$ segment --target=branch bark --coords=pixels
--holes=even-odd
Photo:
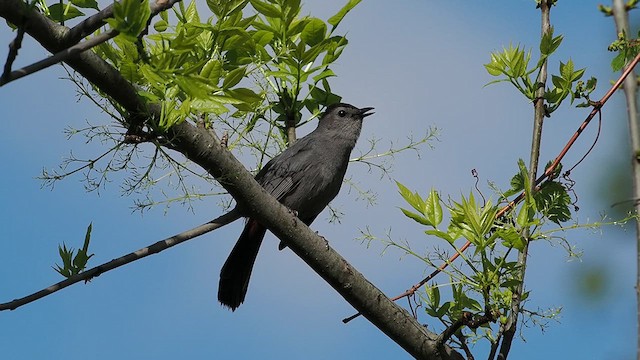
[[[530,188],[524,190],[530,194],[534,193],[536,189],[537,170],[539,165],[540,148],[542,135],[543,123],[545,115],[545,102],[543,97],[546,88],[547,76],[547,60],[545,59],[540,68],[536,81],[537,84],[536,99],[534,103],[534,115],[532,141],[529,166],[529,180]],[[515,335],[517,330],[518,318],[521,311],[522,295],[524,291],[524,280],[526,272],[528,253],[530,229],[526,228],[523,234],[525,241],[523,249],[519,252],[517,262],[520,269],[520,283],[513,293],[511,311],[507,323],[504,327],[503,337],[498,354],[498,359],[507,359]],[[550,9],[552,5],[552,1],[548,0],[542,0],[539,5],[541,13],[541,37],[545,35],[551,30],[550,19]]]
[[[207,233],[230,223],[240,218],[239,214],[235,209],[211,221],[194,228],[155,243],[151,245],[138,250],[89,269],[82,272],[34,293],[14,300],[9,302],[0,304],[0,311],[9,310],[14,310],[19,307],[43,298],[74,284],[79,282],[88,281],[104,273],[151,255],[156,254],[169,248]]]
[[[308,228],[275,199],[266,193],[237,159],[206,129],[199,128],[186,121],[171,128],[167,137],[171,148],[178,151],[213,175],[237,201],[248,215],[257,219],[283,241],[315,271],[371,322],[413,356],[419,359],[464,359],[461,355],[445,345],[438,347],[435,334],[429,332],[406,311],[396,305],[329,246],[326,240]],[[157,116],[157,109],[141,100],[132,86],[115,69],[91,52],[84,52],[65,60],[67,64],[128,110],[132,118]],[[0,16],[13,23],[24,17],[28,25],[25,30],[48,50],[54,53],[65,49],[70,41],[68,29],[54,23],[37,13],[28,10],[20,0],[2,0],[0,4]]]
[[[634,75],[626,78],[622,86],[625,96],[627,107],[628,124],[630,133],[631,149],[630,160],[631,160],[633,184],[633,193],[632,198],[635,199],[634,206],[636,213],[640,213],[640,195],[640,159],[638,156],[640,149],[640,124],[638,121],[638,106],[637,101],[638,87],[635,73],[631,73]],[[637,358],[640,359],[640,222],[636,221],[637,267],[636,284],[637,310],[636,308],[637,326]],[[629,28],[628,11],[625,0],[613,0],[613,15],[617,34],[623,31],[627,34],[630,34]]]

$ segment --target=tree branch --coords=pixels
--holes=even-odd
[[[274,233],[372,323],[414,357],[421,359],[464,359],[461,355],[445,345],[438,347],[435,334],[429,332],[403,309],[396,305],[329,246],[326,240],[318,235],[301,222],[273,197],[269,196],[253,177],[209,131],[184,122],[169,128],[167,140],[171,148],[180,152],[214,176],[242,207],[243,213],[257,219]],[[157,106],[151,106],[140,99],[135,90],[117,71],[93,53],[85,52],[66,60],[71,67],[94,84],[103,92],[118,102],[134,116],[144,118],[159,116]],[[0,16],[11,22],[24,15],[28,23],[27,32],[51,52],[63,50],[69,31],[34,12],[26,10],[21,0],[2,0],[0,4]]]
[[[638,151],[640,148],[640,126],[638,116],[638,105],[637,101],[638,87],[636,80],[636,76],[631,76],[626,79],[622,86],[625,96],[627,107],[628,124],[629,128],[631,143],[631,152],[630,157],[632,170],[633,186],[633,194],[632,198],[636,199],[640,198],[640,163],[638,157]],[[637,306],[636,310],[638,337],[637,339],[636,350],[638,358],[640,358],[640,222],[636,220],[636,238],[637,248],[636,263],[637,267],[636,272],[636,288]],[[613,0],[612,9],[617,33],[624,32],[630,34],[629,28],[628,13],[629,9],[625,1],[619,0]],[[636,213],[640,213],[640,201],[635,201],[634,206]],[[633,68],[632,63],[623,72],[627,72]]]
[[[24,26],[18,27],[18,34],[12,45],[17,41],[18,47],[13,51],[15,47],[9,46],[12,50],[9,55],[2,77],[0,77],[0,87],[10,82],[44,69],[48,67],[64,61],[69,58],[90,49],[107,41],[117,36],[119,32],[113,29],[95,36],[81,43],[76,44],[60,51],[51,56],[37,62],[14,71],[10,71],[13,61],[16,55],[24,33]],[[81,35],[86,36],[85,32],[92,26],[97,28],[103,24],[102,20],[112,15],[112,6],[108,6],[109,11],[102,11],[78,25],[86,25],[79,28],[77,26],[70,30],[65,37],[70,42],[77,37]],[[169,1],[155,2],[151,8],[151,14],[150,19],[161,11],[165,10],[182,0],[167,0]],[[73,31],[77,28],[80,30]]]
[[[0,311],[9,310],[14,310],[19,307],[35,301],[47,296],[76,283],[89,280],[111,270],[141,259],[147,256],[155,254],[186,241],[207,233],[230,223],[240,218],[239,212],[233,210],[209,222],[166,239],[157,242],[151,245],[92,268],[70,277],[64,280],[32,294],[9,302],[0,304]]]
[[[548,60],[545,58],[542,63],[536,80],[537,88],[535,95],[536,99],[534,103],[534,115],[532,141],[529,166],[529,181],[530,187],[523,190],[530,194],[536,191],[537,170],[539,162],[543,123],[546,111],[545,106],[544,94],[546,89]],[[524,291],[524,280],[526,272],[528,256],[530,227],[526,227],[523,232],[524,245],[518,256],[517,262],[519,270],[520,283],[513,290],[511,309],[507,322],[504,327],[503,338],[498,354],[498,359],[507,359],[517,328],[518,320],[521,310],[522,295]],[[551,0],[542,0],[539,5],[541,13],[541,37],[546,35],[551,31],[550,18],[550,9],[553,4]]]

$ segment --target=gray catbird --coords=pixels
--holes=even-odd
[[[348,104],[340,103],[329,106],[320,119],[317,128],[311,133],[297,141],[283,152],[270,160],[254,177],[263,188],[283,204],[296,213],[299,219],[307,225],[311,224],[320,213],[339,192],[348,164],[350,155],[360,134],[363,118],[372,114],[369,107],[360,109]],[[254,263],[260,246],[267,229],[254,219],[248,218],[243,231],[221,270],[218,297],[221,304],[234,310],[244,301]]]

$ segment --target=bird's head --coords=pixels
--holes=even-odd
[[[369,111],[375,109],[371,107],[359,108],[352,105],[344,103],[338,103],[328,106],[321,118],[317,127],[335,131],[343,132],[343,135],[347,135],[354,136],[356,140],[360,133],[362,122],[364,118],[375,113]]]

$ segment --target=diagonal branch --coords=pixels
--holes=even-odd
[[[81,43],[76,44],[60,51],[51,56],[14,71],[10,71],[11,65],[17,54],[17,48],[14,49],[14,43],[17,43],[18,49],[24,34],[24,26],[18,27],[18,33],[11,47],[11,51],[3,73],[0,79],[0,86],[34,73],[61,62],[83,52],[103,43],[117,36],[119,32],[113,29],[95,36]],[[93,27],[97,28],[103,25],[103,20],[108,17],[112,16],[112,5],[108,8],[89,18],[68,32],[66,37],[70,43],[75,38],[79,36],[87,36],[86,32]],[[168,0],[170,1],[155,2],[151,8],[151,15],[150,19],[162,11],[168,9],[176,3],[183,0]]]
[[[115,30],[110,30],[88,40],[70,47],[54,54],[54,55],[17,70],[12,71],[9,73],[5,72],[0,79],[0,86],[3,86],[10,82],[14,81],[61,62],[73,56],[83,52],[103,43],[113,38],[119,34],[119,32]],[[6,65],[4,70],[7,70]]]
[[[258,220],[277,236],[357,310],[363,314],[367,319],[414,357],[420,359],[462,359],[461,355],[445,345],[437,346],[436,336],[419,323],[405,310],[396,305],[329,246],[326,240],[314,232],[301,222],[274,198],[266,193],[237,159],[206,129],[196,127],[186,121],[169,128],[167,139],[170,148],[180,152],[214,176],[229,193],[235,198],[246,214]],[[64,61],[110,97],[122,105],[137,122],[159,115],[158,107],[143,102],[131,84],[124,79],[118,71],[91,52],[84,52]],[[50,51],[56,52],[65,48],[69,31],[34,12],[26,10],[20,0],[2,0],[0,4],[0,16],[12,22],[24,15],[29,25],[25,31]]]
[[[606,103],[627,79],[635,79],[629,76],[640,61],[640,54],[638,54],[630,63],[617,80],[599,101],[593,103],[593,109],[573,134],[548,168],[535,180],[536,192],[541,183],[552,176],[568,152],[595,116],[598,115]],[[459,257],[461,253],[465,251],[471,246],[471,242],[467,241],[451,257],[426,277],[398,296],[391,298],[394,301],[413,295],[420,288],[444,270]],[[499,211],[496,215],[496,219],[501,218],[523,200],[526,192],[522,192],[512,200]],[[345,324],[361,315],[361,314],[355,314],[342,320]],[[637,203],[640,208],[640,202]],[[639,194],[636,198],[640,198]],[[640,185],[637,186],[640,190]]]
[[[238,219],[240,216],[237,211],[233,210],[207,223],[155,243],[151,245],[97,266],[73,276],[27,296],[5,303],[0,303],[0,311],[7,310],[14,310],[19,307],[35,301],[52,294],[69,286],[82,281],[86,282],[106,272],[157,253],[226,225]]]

